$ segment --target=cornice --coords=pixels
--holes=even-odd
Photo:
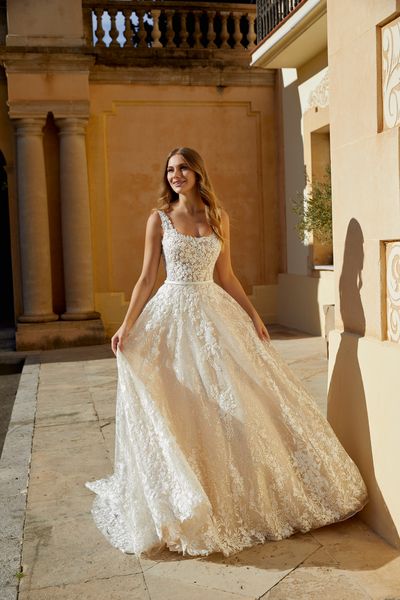
[[[113,67],[101,65],[97,65],[91,70],[89,78],[91,83],[117,84],[124,83],[150,85],[175,85],[208,86],[273,86],[275,81],[275,71],[262,69],[230,67],[215,68],[206,65],[190,67],[164,67],[160,66],[144,67]]]
[[[3,65],[8,73],[18,72],[21,73],[54,72],[67,71],[78,71],[89,72],[95,61],[95,56],[78,52],[64,52],[44,51],[42,50],[25,52],[18,49],[1,48],[0,53],[0,61]]]
[[[0,62],[7,74],[14,73],[82,72],[88,73],[90,82],[97,83],[130,83],[160,85],[239,86],[263,86],[274,85],[275,73],[273,69],[265,69],[249,66],[247,54],[237,54],[232,51],[224,52],[224,57],[219,53],[201,51],[190,55],[184,52],[145,53],[138,51],[128,53],[110,52],[107,56],[103,53],[96,53],[69,49],[55,52],[52,48],[45,49],[41,48],[34,51],[22,51],[18,48],[11,49],[2,47],[0,51]]]
[[[89,101],[83,100],[64,101],[60,100],[48,100],[50,101],[37,100],[33,101],[29,100],[20,100],[7,103],[9,107],[9,118],[14,119],[45,117],[50,111],[55,118],[79,117],[84,118],[88,118],[90,108]]]

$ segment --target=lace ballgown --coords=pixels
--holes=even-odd
[[[146,305],[129,333],[123,351],[117,351],[118,383],[116,410],[115,467],[111,477],[84,484],[96,494],[92,509],[95,523],[111,544],[123,551],[139,555],[154,548],[164,547],[190,555],[205,555],[219,551],[226,556],[265,540],[276,540],[349,518],[367,503],[367,490],[357,467],[341,445],[332,429],[302,385],[270,343],[258,337],[251,319],[238,303],[212,279],[214,266],[220,250],[220,242],[216,235],[193,237],[177,232],[165,212],[159,211],[163,229],[162,249],[168,278]]]

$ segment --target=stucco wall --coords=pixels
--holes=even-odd
[[[103,303],[105,293],[123,292],[126,301],[141,270],[146,219],[156,204],[166,157],[171,148],[182,145],[193,147],[203,155],[218,196],[231,217],[233,266],[247,293],[252,293],[254,286],[276,286],[279,267],[279,224],[278,220],[274,104],[274,86],[228,87],[222,91],[210,86],[153,86],[92,83],[90,87],[90,119],[87,138],[95,270],[95,289]],[[158,279],[158,285],[164,278],[162,267]]]
[[[334,241],[336,316],[336,331],[331,336],[331,342],[328,417],[343,444],[360,466],[370,492],[370,503],[362,513],[367,522],[392,543],[400,545],[400,512],[398,499],[400,492],[400,477],[395,462],[400,454],[398,431],[399,415],[398,369],[400,362],[400,345],[385,341],[385,267],[381,244],[386,240],[400,240],[399,139],[398,127],[383,131],[379,130],[380,102],[380,65],[379,26],[394,17],[398,7],[394,1],[370,2],[366,11],[361,1],[349,3],[344,0],[331,0],[328,4],[330,95]]]

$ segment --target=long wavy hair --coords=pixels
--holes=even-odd
[[[186,147],[180,147],[172,150],[167,157],[163,175],[161,193],[158,201],[157,208],[168,212],[172,204],[179,199],[179,194],[173,190],[168,181],[167,174],[168,165],[170,158],[177,154],[182,155],[190,169],[194,171],[200,196],[205,206],[206,219],[211,228],[223,244],[224,240],[222,229],[221,214],[221,206],[208,176],[204,162],[199,153],[193,149]]]

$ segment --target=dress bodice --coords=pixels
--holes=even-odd
[[[176,230],[167,214],[163,210],[158,210],[161,219],[163,231],[162,247],[168,281],[203,281],[212,280],[215,263],[220,252],[221,246],[221,242],[217,236],[213,231],[210,235],[197,237],[184,234]]]

